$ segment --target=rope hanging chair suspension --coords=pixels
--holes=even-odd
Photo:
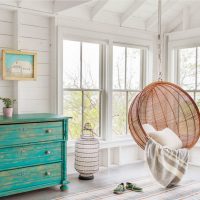
[[[181,140],[184,148],[189,148],[193,147],[199,138],[200,132],[200,114],[198,108],[193,100],[189,94],[178,86],[172,83],[162,81],[162,75],[161,71],[162,61],[163,38],[162,34],[161,19],[161,0],[158,0],[158,64],[159,76],[158,81],[151,84],[147,86],[136,96],[131,105],[129,109],[128,118],[129,128],[132,135],[135,140],[140,147],[144,149],[149,137],[142,127],[143,124],[150,124],[158,130],[161,130],[167,127],[173,130]]]

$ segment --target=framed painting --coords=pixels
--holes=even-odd
[[[11,50],[2,50],[2,75],[3,80],[36,80],[36,76],[37,60],[37,54],[35,53],[21,51]]]

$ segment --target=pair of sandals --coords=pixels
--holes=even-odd
[[[121,194],[125,192],[127,190],[129,190],[137,192],[142,192],[142,188],[139,187],[135,184],[128,182],[127,181],[126,185],[123,183],[119,184],[114,190],[113,193],[116,194]]]

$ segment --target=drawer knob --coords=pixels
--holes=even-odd
[[[21,172],[17,175],[20,176],[24,176],[25,174],[25,172]]]
[[[25,149],[21,149],[21,153],[25,153],[27,151]]]
[[[49,172],[45,172],[45,173],[46,176],[50,176],[52,174]]]
[[[53,131],[51,129],[47,129],[46,132],[47,133],[51,133]]]
[[[51,154],[51,151],[45,151],[46,156],[47,155]]]

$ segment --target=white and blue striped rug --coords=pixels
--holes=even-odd
[[[57,200],[200,200],[200,182],[192,181],[187,181],[181,182],[178,186],[171,188],[167,189],[163,188],[158,184],[151,178],[147,177],[149,178],[143,178],[135,180],[136,179],[130,180],[127,181],[134,183],[143,188],[143,192],[139,193],[132,191],[125,191],[123,194],[119,195],[113,194],[113,190],[116,186],[116,184],[114,185],[108,185],[102,188],[98,188],[83,192],[72,195],[68,195],[64,197],[56,199]]]

